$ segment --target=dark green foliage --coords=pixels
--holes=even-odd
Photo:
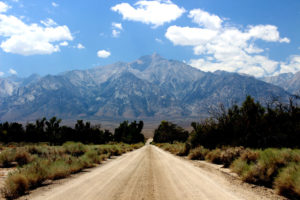
[[[224,110],[214,119],[209,119],[201,123],[192,123],[193,130],[190,135],[190,141],[192,148],[196,147],[200,145],[211,149],[223,146],[240,146],[256,148],[279,147],[300,147],[300,108],[295,104],[293,98],[290,99],[290,103],[286,105],[277,102],[276,105],[269,105],[266,109],[257,102],[257,104],[249,95],[241,107],[235,105],[226,111]]]
[[[135,121],[130,124],[129,125],[128,121],[125,121],[121,123],[119,127],[115,129],[114,138],[114,140],[118,142],[122,142],[130,144],[141,142],[144,142],[145,139],[143,134],[141,132],[143,128],[143,121],[141,121],[138,123]]]
[[[15,142],[30,142],[34,143],[43,142],[48,142],[53,145],[59,145],[64,143],[68,141],[72,141],[81,142],[86,144],[90,143],[99,144],[104,144],[114,140],[113,135],[109,130],[101,130],[101,125],[96,125],[92,126],[89,122],[84,122],[79,119],[73,128],[66,126],[61,126],[61,119],[57,119],[56,117],[52,117],[52,118],[48,120],[45,118],[38,120],[34,123],[28,123],[24,129],[22,124],[16,123],[17,122],[11,123],[6,122],[4,123],[0,123],[0,142],[6,143]]]
[[[181,142],[185,142],[187,140],[189,133],[186,131],[181,127],[177,125],[170,122],[164,121],[162,121],[158,128],[155,130],[154,135],[153,141],[157,143],[164,143],[168,142],[172,143],[175,141]]]

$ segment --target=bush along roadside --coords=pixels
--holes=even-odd
[[[83,145],[82,143],[68,142],[61,146],[35,145],[13,148],[8,148],[1,152],[0,157],[0,165],[3,167],[8,167],[13,165],[17,165],[17,168],[11,172],[9,174],[5,181],[2,191],[3,196],[8,199],[14,199],[24,194],[30,190],[40,186],[47,180],[54,180],[64,178],[83,169],[93,167],[112,156],[117,156],[132,150],[142,147],[144,143],[132,144],[127,144],[121,143],[101,145]]]
[[[227,147],[212,149],[211,150],[200,146],[190,149],[188,153],[183,154],[181,153],[187,150],[187,144],[181,143],[176,143],[172,144],[166,143],[153,143],[157,146],[176,155],[187,155],[187,158],[193,160],[205,160],[217,164],[222,164],[226,167],[229,167],[231,170],[239,175],[243,181],[250,183],[274,188],[278,194],[285,196],[291,199],[300,199],[300,150],[296,149],[282,148],[283,149],[273,148],[268,148],[263,150],[259,149],[253,149],[241,147]]]

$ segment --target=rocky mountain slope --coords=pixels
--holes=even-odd
[[[293,94],[300,94],[300,71],[294,74],[292,73],[288,73],[277,75],[279,76],[266,77],[262,78],[263,81],[279,86],[283,88]]]
[[[44,116],[49,117],[56,116],[66,119],[86,119],[90,120],[99,119],[115,120],[124,119],[149,119],[185,119],[189,118],[198,119],[203,116],[207,116],[208,111],[210,106],[217,106],[220,102],[227,106],[233,103],[241,103],[247,95],[253,96],[256,100],[265,101],[273,97],[286,98],[289,94],[281,88],[256,79],[252,77],[219,71],[214,73],[209,73],[198,70],[178,61],[165,59],[156,54],[145,56],[131,63],[120,62],[110,65],[102,66],[87,70],[69,71],[59,75],[50,75],[43,77],[30,77],[19,82],[11,83],[4,92],[0,93],[0,121],[30,121]],[[1,84],[5,85],[7,80],[2,80]]]

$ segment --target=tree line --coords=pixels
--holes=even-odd
[[[203,146],[211,149],[223,146],[240,146],[256,148],[283,147],[300,148],[300,108],[295,102],[295,98],[290,98],[289,103],[286,104],[278,102],[269,103],[265,108],[260,103],[255,101],[251,96],[247,96],[246,99],[241,106],[235,105],[226,110],[223,106],[217,115],[201,122],[196,122],[190,123],[193,129],[188,136],[185,135],[183,129],[169,122],[162,122],[159,127],[155,130],[154,138],[154,142],[169,142],[173,144],[174,140],[181,141],[186,141],[188,145],[192,148],[199,146]],[[177,139],[178,134],[186,136],[184,137]]]
[[[27,123],[25,127],[21,124],[16,122],[8,123],[10,122],[0,123],[0,142],[6,143],[13,142],[28,142],[30,143],[47,142],[53,145],[58,145],[68,141],[72,141],[81,142],[87,144],[91,143],[96,144],[103,144],[114,141],[119,142],[123,142],[131,144],[133,143],[144,142],[144,135],[142,134],[143,124],[143,120],[138,123],[135,121],[131,123],[127,121],[122,122],[119,127],[115,129],[115,133],[114,134],[108,130],[102,130],[100,125],[93,125],[89,122],[85,122],[82,120],[77,120],[74,128],[67,126],[61,124],[62,120],[55,117],[48,120],[44,118],[36,120],[35,123]]]

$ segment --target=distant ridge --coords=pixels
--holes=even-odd
[[[279,86],[291,93],[300,95],[300,71],[294,74],[292,73],[287,73],[281,74],[277,76],[266,77],[262,78],[263,81]]]

